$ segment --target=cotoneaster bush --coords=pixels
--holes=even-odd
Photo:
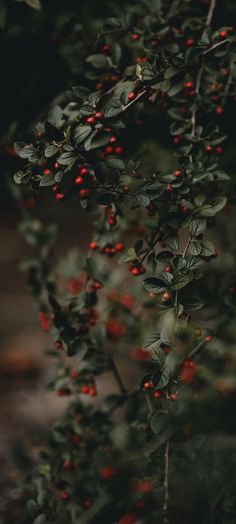
[[[233,524],[236,516],[235,483],[235,425],[232,416],[235,394],[235,361],[232,330],[236,301],[236,283],[231,270],[224,272],[214,243],[213,228],[217,223],[218,213],[227,210],[226,191],[229,177],[221,165],[226,137],[221,128],[221,116],[227,109],[227,100],[235,97],[235,32],[232,26],[217,27],[214,18],[217,1],[159,1],[130,3],[117,17],[106,19],[85,61],[79,83],[61,97],[61,105],[54,106],[36,126],[31,143],[16,142],[15,151],[24,161],[14,177],[15,184],[25,184],[30,190],[14,188],[24,216],[19,230],[33,251],[22,265],[37,303],[41,328],[51,333],[53,354],[58,361],[57,373],[50,386],[59,397],[70,397],[65,414],[51,429],[48,444],[31,479],[25,521],[36,524],[57,523],[131,524],[138,523],[212,523]],[[92,216],[94,232],[86,256],[73,249],[60,260],[52,253],[57,231],[54,225],[45,226],[37,219],[36,192],[39,196],[44,187],[58,203],[58,213],[75,199],[84,211],[84,222]],[[160,166],[154,144],[161,132],[169,134],[173,156]],[[122,357],[130,369],[134,360],[140,361],[141,379],[136,385],[118,370]],[[104,395],[107,385],[107,372],[114,380],[108,382],[110,391]],[[153,145],[145,143],[147,128]]]

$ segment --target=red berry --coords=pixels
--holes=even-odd
[[[74,434],[71,439],[73,444],[80,444],[81,442],[81,436],[77,434]]]
[[[99,247],[97,242],[96,241],[92,241],[91,243],[90,241],[89,248],[89,249],[94,250],[98,249],[98,247]]]
[[[95,122],[95,120],[94,116],[91,116],[87,118],[86,121],[88,124],[92,124],[92,126]]]
[[[93,285],[94,289],[98,290],[102,289],[103,286],[101,282],[97,280],[93,283]]]
[[[90,191],[87,189],[81,189],[79,193],[82,198],[84,198],[90,195]]]
[[[65,194],[62,192],[58,192],[60,193],[56,193],[55,197],[56,195],[56,200],[60,201],[64,199],[65,198]]]
[[[182,139],[182,136],[180,135],[178,135],[174,137],[173,142],[175,145],[179,145]]]
[[[204,338],[205,342],[210,343],[212,341],[212,337],[213,336],[209,335]]]
[[[173,193],[173,186],[172,188],[171,184],[167,184],[166,189],[166,191],[171,193],[172,191]]]
[[[136,513],[131,512],[122,516],[119,521],[119,524],[135,524],[137,522],[138,518]]]
[[[110,51],[111,50],[109,45],[108,44],[104,44],[102,48],[102,51],[105,53],[109,53]]]
[[[207,145],[205,148],[205,151],[208,153],[212,152],[212,148],[213,149],[211,145]]]
[[[124,193],[129,193],[130,190],[128,186],[124,186],[122,189]]]
[[[171,400],[175,401],[175,399],[176,401],[178,397],[177,394],[174,393],[170,395]]]
[[[83,176],[88,175],[89,173],[89,168],[87,167],[81,167],[79,173],[80,171],[80,175]]]
[[[153,387],[152,382],[148,381],[149,382],[145,382],[143,386],[143,387],[145,390],[149,390]]]
[[[115,149],[115,153],[118,155],[122,154],[123,152],[123,147],[119,146],[118,145]]]
[[[125,247],[123,243],[119,242],[115,244],[115,248],[117,252],[121,252],[123,251]]]
[[[62,500],[66,500],[65,501],[70,499],[70,494],[66,491],[65,491],[61,493],[61,496]]]
[[[82,385],[81,392],[83,394],[88,394],[90,389],[89,386],[85,385],[83,387]]]
[[[113,147],[111,146],[107,146],[105,149],[105,153],[108,155],[113,153]]]
[[[227,38],[228,35],[226,31],[220,31],[219,34],[219,36],[223,39]]]
[[[184,83],[184,87],[187,89],[192,89],[193,87],[193,82],[192,81],[188,81]]]
[[[131,91],[128,96],[128,99],[131,101],[135,99],[136,97],[136,95],[134,91]]]
[[[102,119],[104,117],[104,113],[102,112],[95,112],[94,116],[95,116],[96,119]]]
[[[139,40],[140,39],[140,35],[136,33],[133,33],[131,37],[132,40],[135,41]]]
[[[223,148],[218,146],[218,147],[215,148],[215,152],[218,156],[219,155],[223,154],[224,151]]]
[[[85,500],[84,503],[84,507],[87,509],[91,508],[92,504],[92,501],[90,500]]]
[[[59,340],[55,341],[54,344],[55,348],[59,350],[60,348],[61,350],[63,346],[61,341]]]
[[[116,215],[115,214],[111,214],[108,219],[108,224],[113,227],[114,226],[118,223],[117,222]]]
[[[165,272],[170,273],[171,273],[172,269],[170,265],[167,265],[165,268]]]
[[[187,206],[181,206],[180,209],[182,213],[187,213],[189,210]]]
[[[224,110],[225,109],[221,106],[217,106],[215,109],[216,114],[223,114]]]
[[[96,324],[96,319],[94,318],[89,318],[88,321],[88,325],[92,327],[93,326]]]
[[[114,136],[110,137],[110,141],[109,139],[110,144],[115,144],[113,143],[117,142],[117,138]]]
[[[69,460],[65,459],[63,465],[64,469],[69,470],[71,470],[73,467],[73,462]]]
[[[194,44],[194,40],[192,38],[188,38],[185,42],[186,46],[190,47]]]
[[[182,177],[182,171],[180,170],[176,170],[175,173],[175,177],[177,178]]]
[[[89,396],[93,397],[97,396],[97,391],[95,387],[93,387],[89,389]]]
[[[50,175],[51,174],[51,170],[49,169],[44,169],[43,171],[44,175]]]
[[[153,396],[155,399],[160,399],[161,397],[162,396],[160,391],[154,391]]]
[[[100,470],[100,476],[105,480],[109,480],[113,478],[115,474],[115,470],[111,467],[105,467]]]
[[[138,276],[140,273],[139,268],[135,267],[133,268],[132,268],[131,272],[133,276]]]
[[[71,374],[70,375],[73,380],[76,380],[78,378],[79,374],[79,372],[77,371],[71,371]]]
[[[56,163],[55,161],[54,166],[55,169],[59,169],[60,167],[59,163],[57,161]]]
[[[148,493],[152,490],[152,486],[151,482],[147,479],[144,479],[139,482],[138,489],[139,493],[144,494]]]
[[[84,179],[80,174],[75,180],[75,184],[77,185],[81,185],[84,184]]]

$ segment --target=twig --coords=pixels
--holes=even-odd
[[[214,11],[216,4],[216,0],[211,0],[209,9],[206,21],[206,26],[209,27],[211,23]]]
[[[170,444],[169,439],[166,443],[165,450],[164,458],[165,462],[164,481],[164,498],[163,511],[167,512],[168,508],[169,494],[169,452]],[[168,522],[167,516],[164,521],[167,524]]]
[[[229,40],[228,38],[227,38],[223,40],[219,42],[218,42],[212,46],[208,49],[203,52],[203,56],[204,56],[211,52],[222,45],[230,41]]]
[[[150,398],[148,394],[147,395],[146,393],[145,398],[147,405],[150,417],[152,416],[154,409],[153,410],[153,405]]]
[[[111,370],[118,385],[120,392],[122,395],[126,395],[127,393],[127,391],[122,379],[122,378],[112,357],[110,357],[109,362]]]
[[[224,92],[222,101],[223,105],[226,101],[228,97],[229,92],[232,81],[233,69],[234,60],[232,59],[230,62],[229,69],[229,73],[227,81]]]
[[[191,359],[195,357],[195,356],[199,351],[205,344],[205,340],[204,340],[200,342],[199,343],[199,344],[192,350],[188,356],[189,359]]]
[[[186,245],[182,254],[182,256],[184,259],[186,255],[191,241],[191,237],[192,239],[191,235],[189,235]]]

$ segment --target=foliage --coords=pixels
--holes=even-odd
[[[42,523],[101,522],[127,524],[138,522],[232,523],[236,513],[231,447],[221,453],[222,442],[230,442],[235,428],[232,420],[225,422],[222,436],[222,417],[226,410],[231,410],[235,393],[234,358],[230,337],[230,328],[235,309],[235,285],[225,275],[219,287],[216,250],[210,233],[219,213],[226,208],[225,186],[229,178],[221,166],[225,133],[221,130],[220,119],[229,98],[235,96],[235,32],[230,26],[214,27],[214,2],[169,1],[135,2],[118,15],[105,21],[85,62],[79,85],[73,86],[36,126],[33,142],[15,142],[15,150],[24,163],[14,176],[16,196],[21,199],[24,215],[20,230],[33,252],[22,264],[38,306],[42,328],[51,332],[54,348],[51,352],[58,361],[58,372],[50,386],[58,395],[72,397],[64,416],[51,430],[48,449],[42,453],[42,460],[32,479],[35,493],[26,506],[29,522]],[[20,188],[24,183],[33,195],[47,187],[60,206],[69,206],[74,199],[94,218],[94,233],[86,258],[73,249],[62,261],[53,256],[52,249],[56,233],[54,226],[45,226],[36,218],[29,217],[29,194]],[[147,121],[154,141],[160,115],[165,112],[165,125],[171,137],[174,160],[171,169],[160,168],[156,157],[150,170],[140,153],[145,146],[141,128]],[[116,363],[118,342],[128,347],[138,346],[135,358],[141,361],[143,372],[139,387],[134,389],[124,382]],[[103,374],[113,373],[118,389],[95,402]],[[136,280],[133,293],[126,292],[130,282],[126,268]],[[84,394],[92,398],[89,404],[82,402]],[[222,350],[221,333],[228,342]],[[129,146],[129,136],[138,138]]]

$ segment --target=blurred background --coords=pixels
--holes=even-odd
[[[19,264],[26,251],[26,247],[17,230],[20,214],[9,187],[13,174],[21,164],[14,154],[11,143],[15,140],[28,140],[34,124],[53,100],[57,101],[60,94],[72,85],[77,85],[86,55],[92,52],[91,43],[104,18],[118,14],[124,5],[132,2],[119,1],[119,9],[115,2],[80,0],[79,4],[74,0],[44,0],[42,11],[33,10],[26,3],[2,0],[0,4],[0,38],[1,82],[0,115],[1,165],[0,192],[1,210],[0,233],[0,273],[1,277],[0,308],[0,488],[1,495],[0,512],[4,523],[12,523],[21,515],[22,502],[19,486],[22,479],[22,472],[30,471],[50,425],[64,409],[66,401],[58,398],[45,388],[53,373],[54,364],[53,359],[45,358],[45,350],[50,349],[50,337],[40,329],[30,292],[27,287],[24,274],[19,271]],[[76,202],[60,206],[60,213],[56,202],[42,190],[38,209],[40,217],[46,222],[56,221],[59,225],[60,233],[56,251],[63,253],[71,246],[86,249],[91,228],[89,221]],[[224,132],[230,135],[222,163],[225,170],[231,174],[232,180],[229,189],[231,204],[235,203],[235,173],[236,103],[232,100],[221,119]],[[160,122],[158,136],[158,149],[149,137],[150,129],[142,130],[146,135],[147,149],[140,153],[145,159],[148,150],[155,161],[158,155],[158,169],[171,167],[173,162],[169,137],[164,135]],[[218,244],[222,250],[234,242],[236,226],[233,213],[230,209],[222,218],[221,235]],[[234,0],[222,1],[218,3],[216,16],[220,25],[235,25],[236,7]],[[134,144],[138,137],[131,137]]]

